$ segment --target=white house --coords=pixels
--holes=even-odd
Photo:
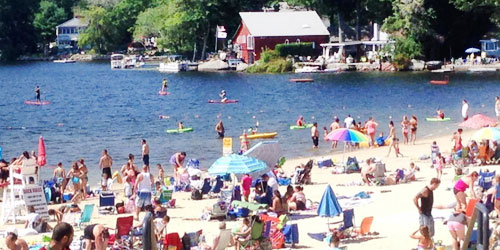
[[[59,48],[68,49],[75,49],[78,47],[77,43],[79,36],[88,26],[88,22],[83,20],[83,18],[79,17],[75,17],[57,26],[56,27],[56,43]]]

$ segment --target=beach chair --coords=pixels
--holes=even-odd
[[[353,234],[350,236],[355,238],[358,237],[368,235],[370,234],[371,227],[374,217],[372,216],[368,217],[365,217],[362,221],[360,227],[353,230]]]
[[[89,224],[91,219],[94,207],[94,204],[86,204],[82,213],[81,214],[80,220],[78,224],[78,226],[81,230],[85,225]]]
[[[231,230],[230,229],[221,230],[221,231],[219,235],[219,239],[217,245],[214,250],[225,250],[230,244],[232,236],[231,234]]]
[[[472,217],[476,205],[479,200],[477,199],[470,199],[467,205],[466,210],[466,216],[468,217]]]
[[[202,195],[204,194],[208,194],[212,188],[211,186],[211,182],[210,178],[205,178],[201,190]]]
[[[178,233],[170,233],[166,235],[164,239],[164,249],[173,250],[181,250],[182,248],[182,242],[180,238]]]
[[[480,177],[479,175],[478,185],[483,188],[483,192],[487,190],[492,187],[493,180],[495,176],[496,172],[497,171],[489,172],[488,171],[484,172],[480,171],[479,173]]]
[[[252,228],[250,234],[250,239],[245,241],[240,241],[239,244],[241,244],[242,248],[245,249],[254,245],[256,241],[261,241],[265,239],[263,236],[265,223],[264,225],[264,223],[257,220],[254,220],[252,224]],[[262,247],[258,249],[264,249],[263,245]]]
[[[111,237],[108,243],[108,246],[113,246],[115,242],[116,241],[121,242],[122,238],[126,238],[128,236],[129,241],[127,241],[129,247],[133,247],[133,240],[131,234],[133,227],[133,216],[130,216],[126,217],[121,217],[117,218],[116,223],[115,233],[114,236],[114,240],[111,240]]]
[[[173,190],[165,189],[163,189],[161,195],[161,199],[162,205],[163,205],[169,208],[175,208],[175,199],[172,199],[173,194]]]
[[[210,191],[210,196],[213,196],[220,193],[222,188],[224,184],[221,176],[217,176],[215,179],[215,183]]]

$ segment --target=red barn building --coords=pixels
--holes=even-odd
[[[305,42],[312,42],[314,47],[318,48],[321,43],[329,42],[329,33],[322,21],[315,11],[298,11],[294,12],[239,12],[242,21],[233,41],[240,58],[247,63],[251,64],[260,58],[260,54],[265,48],[274,49],[275,45],[282,43]]]

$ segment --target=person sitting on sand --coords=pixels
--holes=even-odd
[[[330,239],[329,246],[328,250],[341,250],[345,248],[339,248],[340,243],[340,239],[337,232],[334,232]]]
[[[289,200],[288,202],[288,206],[290,211],[295,210],[305,210],[306,208],[306,198],[304,193],[303,192],[303,187],[299,186],[295,186],[295,191],[292,196]]]
[[[228,100],[228,98],[226,94],[226,92],[227,91],[223,90],[219,93],[219,97],[221,98],[221,102],[224,103]]]
[[[372,159],[370,158],[366,160],[366,165],[361,168],[361,175],[364,183],[368,185],[371,185],[369,178],[368,180],[368,175],[372,174],[375,172],[376,168],[376,166],[371,164],[372,163]]]
[[[470,190],[474,190],[474,185],[475,181],[477,181],[479,177],[479,174],[475,171],[473,171],[473,172],[465,176],[461,177],[456,183],[453,190],[455,197],[457,201],[457,209],[466,209],[467,204],[465,190],[470,187]],[[477,197],[474,191],[472,191],[471,194],[472,198],[477,199]]]
[[[21,239],[18,238],[17,234],[13,233],[14,232],[9,232],[6,237],[5,240],[5,244],[8,250],[28,250],[29,248],[27,243],[25,240]]]
[[[305,126],[304,117],[302,115],[297,119],[296,124],[298,126]]]
[[[436,118],[443,119],[445,118],[445,116],[444,112],[440,109],[439,109],[435,112],[437,113]]]
[[[421,227],[409,236],[413,239],[417,239],[418,240],[418,244],[417,249],[420,250],[430,250],[434,249],[434,247],[433,242],[429,234],[429,232],[428,227],[424,226],[419,226]],[[420,235],[417,235],[417,232],[420,232]]]
[[[39,233],[43,233],[48,232],[52,230],[52,227],[37,213],[36,212],[34,206],[29,206],[28,209],[29,213],[26,217],[27,219],[25,224],[25,228],[33,229],[34,230]]]
[[[83,238],[86,242],[86,246],[85,250],[91,250],[92,248],[92,244],[94,241],[95,245],[95,250],[106,250],[108,243],[110,235],[108,229],[102,225],[100,224],[93,224],[86,227],[85,226]]]
[[[484,141],[481,141],[479,147],[478,151],[478,155],[477,159],[481,160],[480,161],[480,165],[486,165],[486,164],[489,160],[488,147]]]

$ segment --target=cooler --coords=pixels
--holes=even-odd
[[[100,195],[99,205],[100,207],[107,206],[114,206],[115,204],[115,196],[113,192],[102,192]]]

